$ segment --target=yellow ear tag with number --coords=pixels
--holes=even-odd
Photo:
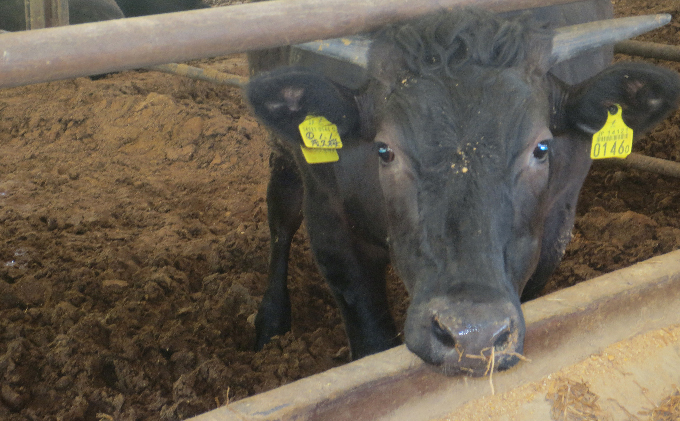
[[[591,159],[618,158],[624,159],[631,153],[633,140],[633,130],[626,125],[622,118],[622,109],[620,105],[616,104],[617,110],[614,115],[608,111],[608,117],[604,127],[593,135],[591,151],[590,155]]]
[[[336,125],[327,120],[325,117],[307,116],[303,122],[298,126],[305,146],[301,146],[303,154],[307,162],[311,164],[322,163],[335,162],[339,160],[337,149],[342,148],[342,143]]]

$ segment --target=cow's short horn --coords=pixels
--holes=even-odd
[[[660,27],[670,22],[671,14],[657,14],[598,21],[565,27],[557,29],[553,38],[552,63],[559,63],[589,50],[628,39]]]
[[[350,36],[346,37],[316,41],[295,45],[295,48],[315,53],[324,56],[354,64],[364,68],[367,67],[368,59],[368,52],[371,43],[370,39],[360,36]]]

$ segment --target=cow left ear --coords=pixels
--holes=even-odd
[[[289,141],[298,143],[302,143],[299,126],[308,115],[323,116],[337,126],[340,138],[357,129],[360,119],[357,105],[352,92],[336,85],[324,76],[305,68],[297,67],[284,67],[252,78],[246,89],[246,96],[251,105],[256,116],[266,125]]]
[[[562,122],[572,130],[577,130],[592,135],[603,127],[607,119],[607,110],[616,103],[622,107],[622,117],[627,126],[633,129],[636,138],[652,128],[677,107],[680,94],[680,77],[676,72],[656,66],[642,63],[619,63],[608,68],[583,83],[567,88],[566,97],[563,97]]]

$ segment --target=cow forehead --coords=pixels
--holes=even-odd
[[[475,69],[473,78],[450,78],[446,79],[416,78],[406,79],[387,97],[383,114],[383,126],[392,126],[389,140],[382,140],[388,143],[398,143],[400,149],[422,168],[434,168],[468,164],[505,167],[534,140],[532,135],[547,123],[547,95],[539,84],[532,81],[520,72],[494,69],[490,70]]]
[[[552,32],[532,21],[529,15],[506,19],[482,10],[463,9],[452,12],[435,13],[424,17],[390,26],[378,34],[369,51],[369,72],[378,78],[391,83],[399,82],[405,74],[420,76],[429,75],[436,75],[443,78],[454,77],[467,67],[478,66],[500,69],[518,67],[546,71],[546,61],[550,54],[552,42]]]
[[[385,87],[375,99],[378,109],[383,105],[383,120],[397,126],[399,146],[426,168],[441,166],[469,147],[479,157],[509,161],[525,147],[531,132],[538,125],[548,125],[547,91],[542,85],[545,80],[544,58],[550,53],[552,32],[533,22],[528,16],[505,19],[484,11],[464,9],[450,13],[444,12],[388,27],[378,35],[369,52],[369,73]]]

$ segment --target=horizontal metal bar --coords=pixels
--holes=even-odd
[[[149,70],[178,75],[193,79],[200,80],[225,85],[237,87],[241,87],[248,82],[248,78],[232,74],[225,73],[212,69],[204,69],[183,64],[171,63],[153,66],[151,66],[145,69]]]
[[[626,159],[612,159],[602,160],[602,163],[612,165],[638,170],[656,173],[658,174],[680,178],[680,163],[678,162],[647,156],[637,153],[631,153]]]
[[[373,30],[388,23],[442,9],[471,5],[497,11],[506,11],[573,2],[573,0],[327,0],[275,0],[269,1],[215,8],[45,29],[0,35],[0,88],[50,81],[210,57],[245,51],[307,42],[317,39],[333,38]]]
[[[666,45],[657,43],[637,41],[623,41],[615,45],[614,52],[624,54],[638,56],[646,58],[660,59],[664,60],[680,62],[680,46]]]

